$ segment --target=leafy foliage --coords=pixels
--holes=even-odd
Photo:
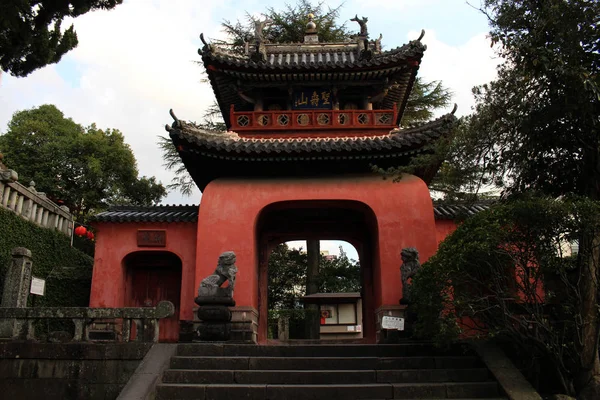
[[[270,309],[295,309],[299,307],[298,299],[305,295],[306,285],[306,275],[308,263],[307,254],[298,249],[290,249],[287,244],[283,243],[276,246],[269,257],[268,270],[268,303]],[[361,288],[360,265],[355,260],[350,260],[340,247],[340,256],[332,259],[327,259],[320,254],[318,288],[317,292],[322,293],[353,292],[359,292]]]
[[[32,275],[46,280],[46,292],[44,296],[36,296],[36,306],[88,306],[90,293],[93,259],[87,255],[70,246],[70,237],[60,232],[38,226],[7,210],[0,208],[0,269],[0,292],[4,287],[4,281],[11,258],[11,250],[16,247],[25,247],[32,251],[33,267]]]
[[[297,302],[299,297],[303,296],[306,282],[307,258],[307,254],[295,249],[290,249],[285,242],[276,246],[270,255],[268,265],[268,304],[270,309],[292,309],[297,308]]]
[[[507,340],[519,347],[520,357],[543,360],[554,368],[553,374],[561,383],[562,392],[575,394],[574,381],[583,366],[576,339],[581,336],[585,328],[587,316],[582,313],[582,279],[591,279],[583,266],[589,261],[592,249],[580,247],[579,254],[571,254],[571,244],[586,236],[596,236],[600,231],[600,204],[584,198],[556,200],[549,198],[526,198],[498,205],[467,220],[442,243],[437,253],[425,263],[413,283],[414,307],[419,319],[416,330],[419,335],[434,338],[440,342],[446,342],[463,334],[496,337]]]
[[[431,303],[446,302],[452,313],[467,312],[490,328],[490,334],[504,335],[534,354],[543,354],[555,369],[564,391],[585,399],[600,398],[600,360],[598,356],[598,340],[600,336],[599,283],[600,238],[595,217],[600,197],[600,119],[599,73],[600,65],[600,42],[597,28],[600,2],[585,0],[483,0],[481,9],[489,18],[492,43],[504,61],[498,68],[498,79],[474,89],[477,103],[475,113],[467,119],[450,169],[462,164],[472,174],[468,176],[473,186],[488,185],[504,190],[505,194],[514,196],[535,191],[556,199],[552,204],[538,203],[539,210],[516,202],[513,215],[505,209],[468,221],[442,247],[431,263],[438,268],[424,269],[419,281],[423,289],[428,285],[443,285],[446,291],[427,294],[422,290],[422,300]],[[542,306],[529,287],[549,278],[549,271],[555,275],[561,296],[560,307]],[[552,240],[557,243],[562,235],[579,239],[579,254],[575,261],[559,257],[551,251]],[[440,314],[432,309],[422,309],[433,331],[453,333],[452,320],[445,327],[436,321]],[[518,297],[512,296],[501,270],[514,267],[517,271]],[[586,196],[579,202],[564,200],[573,195]],[[547,285],[545,299],[550,302],[552,292]],[[539,268],[526,268],[528,259]],[[476,259],[479,270],[474,270],[472,262]],[[451,288],[445,283],[449,277],[453,283]],[[500,298],[508,293],[508,301]],[[527,210],[517,215],[517,210]]]
[[[597,165],[600,134],[599,130],[600,100],[600,41],[597,28],[600,3],[586,0],[513,1],[505,0],[487,0],[483,3],[491,25],[491,38],[504,62],[498,67],[498,79],[474,89],[477,102],[475,113],[467,121],[463,137],[462,156],[457,157],[452,165],[473,165],[479,169],[478,180],[484,184],[496,186],[509,192],[516,192],[532,189],[555,195],[578,193],[598,198],[600,174]]]
[[[309,20],[308,15],[313,13],[315,22],[318,28],[319,43],[336,42],[342,42],[353,36],[347,29],[345,24],[338,25],[337,20],[342,5],[333,8],[326,6],[324,1],[313,5],[310,0],[298,0],[295,5],[286,4],[282,11],[275,10],[272,6],[268,8],[263,17],[271,21],[264,29],[263,34],[266,41],[273,43],[303,43],[307,24]],[[215,43],[231,47],[233,51],[243,52],[245,42],[254,42],[254,24],[255,18],[250,14],[246,12],[246,22],[237,21],[234,23],[228,20],[223,21],[223,29],[228,36],[227,40],[216,40]]]
[[[425,82],[419,77],[417,77],[408,99],[407,104],[402,117],[401,126],[406,127],[421,124],[430,121],[434,116],[434,112],[449,105],[452,97],[452,93],[448,88],[444,87],[440,81]]]
[[[52,200],[66,204],[80,222],[84,222],[87,217],[104,209],[111,203],[142,205],[156,204],[166,193],[165,188],[152,177],[138,177],[136,161],[130,147],[126,144],[122,133],[114,129],[101,130],[94,125],[85,128],[64,116],[62,112],[52,105],[42,105],[40,107],[15,113],[8,126],[8,131],[0,137],[0,149],[5,156],[5,164],[18,172],[21,181],[27,184],[31,181],[35,182],[37,191],[45,192]]]
[[[89,0],[67,1],[33,0],[13,0],[0,3],[0,69],[10,73],[15,76],[26,76],[35,70],[50,64],[57,63],[63,55],[77,46],[78,42],[77,35],[72,25],[63,32],[61,28],[62,21],[68,17],[76,17],[91,11],[102,9],[112,9],[123,0]]]

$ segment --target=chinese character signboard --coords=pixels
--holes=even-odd
[[[326,90],[305,88],[305,89],[294,91],[292,107],[294,109],[332,109],[332,98],[330,90]]]
[[[138,230],[137,235],[137,243],[139,247],[166,247],[166,230]]]

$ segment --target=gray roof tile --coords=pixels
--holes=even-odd
[[[198,205],[161,205],[159,206],[112,206],[106,211],[98,214],[92,217],[92,221],[97,222],[191,222],[196,222],[198,218]]]
[[[113,223],[136,222],[197,222],[199,205],[162,205],[145,207],[137,206],[111,206],[109,210],[96,215],[91,219],[95,222],[109,222]],[[434,204],[434,215],[436,220],[451,220],[463,218],[471,216],[479,212],[489,209],[493,202],[489,201],[483,201],[471,203],[454,203]]]

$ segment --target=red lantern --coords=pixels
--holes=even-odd
[[[87,231],[87,229],[83,226],[79,226],[75,229],[74,233],[78,236],[82,236],[86,235]]]
[[[94,239],[94,233],[90,231],[87,231],[87,239],[91,240],[92,242]]]

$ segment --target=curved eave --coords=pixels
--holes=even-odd
[[[429,145],[434,143],[437,139],[451,132],[457,119],[450,113],[433,121],[415,128],[391,131],[387,136],[368,136],[325,138],[297,138],[283,139],[243,138],[231,132],[221,134],[208,132],[181,121],[177,121],[167,128],[184,164],[201,190],[213,179],[223,176],[250,176],[263,173],[268,170],[271,174],[289,174],[293,172],[326,169],[322,172],[332,171],[336,173],[368,171],[371,164],[382,166],[394,166],[405,165],[413,155],[429,150]],[[266,165],[275,167],[270,170]]]

